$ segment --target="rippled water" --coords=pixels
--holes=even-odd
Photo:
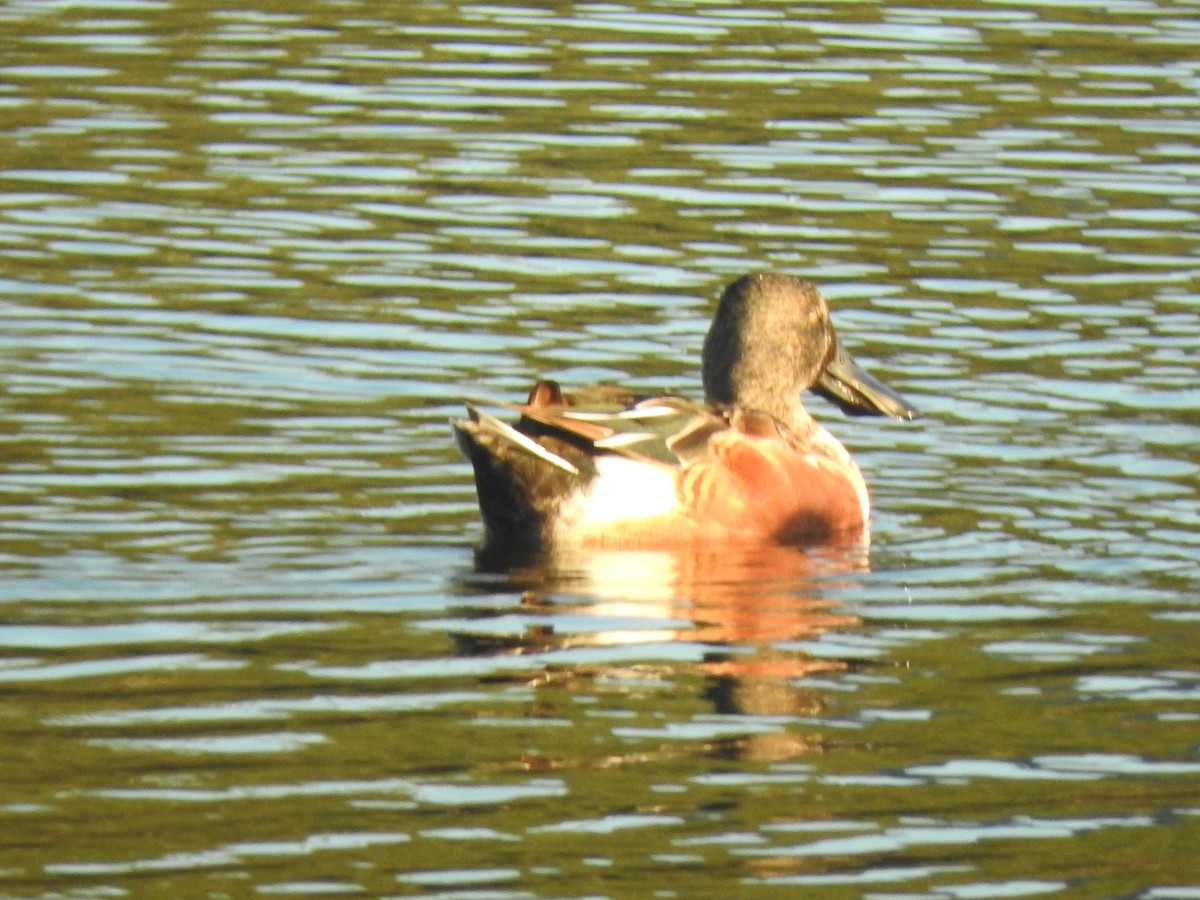
[[[258,8],[120,0],[97,4],[0,4],[0,766],[0,893],[14,897],[337,895],[469,897],[1129,897],[1200,898],[1200,666],[1197,662],[1200,447],[1200,9],[1195,2],[977,2],[953,8],[857,4],[650,2],[572,4],[270,4]],[[823,285],[846,345],[927,414],[918,424],[846,420],[815,398],[809,404],[856,453],[877,506],[869,549],[591,556],[555,571],[477,568],[475,492],[446,428],[465,397],[516,400],[536,374],[695,394],[699,347],[714,296],[731,277],[768,266],[806,275]]]

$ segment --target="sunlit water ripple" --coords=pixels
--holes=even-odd
[[[1198,897],[1197,619],[1200,278],[1200,19],[1194,2],[992,2],[948,8],[637,2],[545,9],[509,4],[231,8],[140,2],[0,7],[0,464],[3,723],[0,892],[14,896],[353,894],[454,897],[714,896],[806,890],[821,897]],[[446,427],[465,399],[517,400],[535,375],[692,394],[711,302],[726,280],[770,266],[819,281],[847,346],[926,413],[917,424],[844,419],[817,398],[807,402],[854,451],[873,488],[871,547],[735,553],[590,555],[552,571],[477,567],[475,489]]]

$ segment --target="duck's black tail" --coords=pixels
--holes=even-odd
[[[561,504],[579,489],[586,478],[574,464],[505,422],[468,404],[469,419],[452,420],[456,442],[473,467],[478,498],[486,530],[486,543],[522,547],[540,547],[549,541],[548,529],[557,519]]]

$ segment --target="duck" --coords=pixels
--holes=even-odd
[[[471,465],[484,526],[484,547],[550,551],[564,547],[619,549],[719,548],[734,541],[792,545],[824,542],[864,533],[872,512],[866,482],[848,450],[804,408],[799,394],[811,388],[851,415],[874,415],[909,421],[921,415],[900,394],[859,367],[837,339],[826,300],[814,284],[791,274],[769,271],[739,277],[722,291],[701,352],[702,403],[676,396],[641,396],[621,386],[604,385],[567,391],[555,380],[537,380],[523,404],[504,405],[509,421],[468,401],[467,417],[451,421],[456,443]]]

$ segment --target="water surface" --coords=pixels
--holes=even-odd
[[[542,7],[431,2],[388,8],[366,4],[185,7],[167,2],[0,5],[0,649],[0,892],[12,897],[338,895],[504,898],[533,897],[1200,897],[1197,618],[1200,283],[1200,16],[1194,2],[893,4],[634,2]],[[918,424],[845,419],[815,397],[808,403],[860,460],[876,506],[868,547],[590,557],[558,571],[477,569],[474,487],[446,427],[465,397],[515,401],[536,375],[696,394],[698,353],[714,297],[733,276],[772,266],[820,282],[848,348],[926,413]]]

